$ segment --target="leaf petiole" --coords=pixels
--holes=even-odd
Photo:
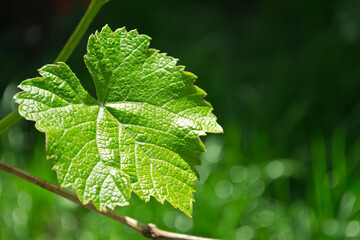
[[[0,135],[9,128],[16,123],[22,118],[19,114],[17,109],[15,110],[0,121]]]
[[[56,59],[55,62],[66,62],[76,47],[92,21],[101,8],[108,0],[92,0],[87,10],[79,23],[60,53]]]

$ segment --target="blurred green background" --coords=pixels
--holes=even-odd
[[[213,104],[220,123],[224,128],[225,134],[203,137],[208,152],[201,155],[203,165],[199,168],[201,179],[197,184],[196,201],[192,220],[168,204],[164,206],[153,200],[146,205],[133,194],[131,207],[116,209],[119,213],[152,223],[167,230],[203,236],[239,240],[262,239],[280,240],[335,239],[360,239],[360,13],[360,2],[355,0],[330,0],[306,1],[302,0],[246,1],[242,0],[204,1],[177,0],[129,1],[109,0],[90,27],[87,36],[107,23],[113,29],[126,26],[128,30],[135,29],[152,37],[151,46],[179,59],[179,63],[199,77],[196,84],[208,93],[207,100]],[[2,1],[0,10],[0,118],[4,117],[18,106],[11,100],[21,80],[37,76],[36,70],[45,64],[53,62],[85,11],[89,1],[55,0],[21,1]],[[0,171],[0,239],[78,240],[107,239],[145,239],[139,234],[109,219],[89,211],[9,174]],[[33,122],[21,121],[0,137],[0,159],[54,183],[58,182],[49,161],[45,160],[44,135],[35,131]],[[93,85],[82,58],[86,51],[86,36],[76,49],[68,63],[87,88],[93,91]]]

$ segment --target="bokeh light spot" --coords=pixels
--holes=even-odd
[[[30,195],[25,191],[20,191],[18,195],[18,197],[17,201],[20,207],[25,209],[27,210],[31,209],[32,205],[32,199]]]
[[[177,215],[175,221],[175,226],[178,231],[186,232],[190,231],[193,227],[193,219],[187,217],[182,215]]]
[[[347,225],[345,231],[345,235],[348,237],[354,237],[358,235],[360,230],[360,225],[359,221],[353,220],[354,221],[350,221]]]
[[[163,219],[165,225],[170,228],[174,228],[175,226],[175,222],[176,216],[175,212],[171,211],[169,211],[165,213]]]
[[[218,198],[225,199],[229,198],[233,192],[233,185],[228,181],[221,181],[217,183],[215,190],[215,192]]]
[[[230,179],[235,183],[240,183],[244,181],[247,177],[247,169],[244,167],[240,165],[235,165],[237,166],[233,166],[230,171]]]
[[[254,229],[250,226],[243,226],[239,228],[238,228],[236,232],[236,239],[239,240],[249,240],[253,238],[254,236]]]
[[[334,219],[329,219],[331,220],[328,220],[324,223],[323,228],[323,232],[327,235],[331,236],[335,236],[338,233],[339,229],[339,224],[338,220]]]
[[[284,173],[284,167],[283,163],[277,160],[270,162],[266,167],[266,172],[269,177],[273,179],[275,179],[281,177]]]

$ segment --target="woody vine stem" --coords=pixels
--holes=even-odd
[[[145,224],[140,222],[135,219],[125,216],[119,214],[114,211],[108,210],[99,211],[91,202],[86,205],[82,204],[78,198],[73,194],[62,188],[22,170],[8,164],[0,161],[0,170],[12,174],[41,187],[51,192],[69,200],[75,203],[112,219],[138,232],[144,236],[151,239],[166,240],[172,239],[175,240],[214,240],[214,239],[198,237],[189,235],[174,233],[159,229],[153,224]],[[92,0],[87,10],[71,36],[54,62],[66,62],[78,44],[80,40],[101,8],[109,0]],[[22,119],[17,110],[15,110],[0,121],[0,135],[20,120]]]

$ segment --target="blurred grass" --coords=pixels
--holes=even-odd
[[[218,238],[243,240],[258,239],[263,240],[360,239],[360,124],[359,92],[360,88],[360,4],[356,0],[308,2],[299,0],[291,1],[178,1],[110,1],[99,14],[88,33],[93,32],[107,23],[114,29],[120,27],[134,28],[152,37],[152,46],[180,59],[180,63],[199,77],[196,84],[208,92],[207,100],[212,103],[225,133],[221,135],[211,135],[203,138],[208,152],[201,155],[202,165],[199,169],[201,179],[197,184],[196,202],[194,206],[194,215],[191,220],[168,204],[164,206],[155,201],[145,204],[133,194],[131,207],[117,208],[118,212],[146,222],[151,222],[167,230]],[[47,63],[52,62],[81,17],[85,4],[81,1],[41,1],[30,3],[23,1],[19,5],[8,0],[1,9],[0,68],[0,118],[17,108],[11,99],[20,81],[37,75],[36,69]],[[136,233],[110,220],[81,208],[24,181],[0,172],[0,239],[144,239]],[[57,182],[49,161],[45,160],[44,136],[34,130],[33,123],[22,121],[0,137],[0,160],[5,161],[52,182]],[[90,92],[93,87],[82,59],[86,51],[86,39],[83,39],[68,62]]]

